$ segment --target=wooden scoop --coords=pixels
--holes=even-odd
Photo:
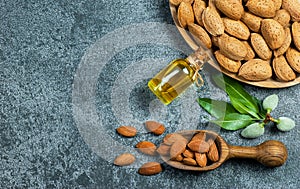
[[[201,171],[207,171],[215,169],[225,162],[227,160],[231,158],[249,158],[254,159],[264,165],[268,167],[275,167],[280,166],[284,164],[288,156],[286,147],[282,142],[274,140],[269,140],[264,142],[259,145],[253,147],[239,146],[234,146],[227,144],[225,140],[220,136],[216,133],[212,131],[202,130],[191,130],[189,131],[182,131],[178,133],[185,137],[190,139],[194,134],[201,132],[205,132],[207,137],[214,139],[219,151],[219,160],[216,162],[204,167],[186,165],[181,162],[170,160],[169,156],[161,156],[164,162],[173,167],[184,170]]]

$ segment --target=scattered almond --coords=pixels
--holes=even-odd
[[[289,65],[286,60],[284,56],[280,56],[275,58],[274,57],[272,64],[273,62],[273,68],[275,73],[278,78],[279,79],[283,81],[291,81],[295,79],[296,78],[296,74],[295,73]]]
[[[132,137],[136,136],[137,132],[137,129],[135,127],[129,126],[121,126],[116,129],[117,133],[118,133],[123,136],[128,137]]]
[[[278,48],[281,47],[284,42],[285,38],[285,32],[283,26],[273,19],[264,19],[261,24],[261,31],[262,35],[270,48],[273,49],[273,50]]]
[[[139,168],[138,172],[139,174],[148,176],[151,175],[157,174],[161,172],[162,172],[162,167],[160,163],[156,162],[149,162],[144,164]]]
[[[269,62],[261,60],[262,59],[252,59],[243,64],[240,69],[238,75],[239,76],[245,79],[252,81],[260,81],[265,80],[271,78],[272,74],[272,69],[269,63]]]
[[[286,57],[287,61],[289,64],[293,69],[294,70],[299,73],[300,73],[300,52],[295,49],[290,47],[287,51],[286,53]]]
[[[122,166],[126,166],[131,164],[135,162],[136,158],[135,160],[135,156],[129,153],[125,153],[123,154],[122,154],[115,158],[114,163],[115,165]]]
[[[148,155],[155,156],[156,154],[156,145],[154,143],[147,141],[142,141],[137,144],[136,145],[136,149],[137,147],[139,151],[143,153]]]
[[[160,135],[164,133],[165,131],[165,126],[162,124],[158,122],[154,121],[146,121],[145,124],[146,129],[150,132],[154,133],[156,135]]]

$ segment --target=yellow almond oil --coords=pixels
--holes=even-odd
[[[189,62],[185,59],[177,59],[170,63],[166,68],[162,70],[154,77],[148,82],[148,85],[150,89],[163,103],[167,105],[171,102],[188,87],[193,83],[194,83],[193,77],[195,73],[195,71],[191,66]]]

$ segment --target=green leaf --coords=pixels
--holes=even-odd
[[[222,128],[228,130],[237,130],[245,127],[249,125],[254,121],[252,117],[248,115],[236,113],[229,113],[231,114],[226,114],[224,118],[220,118],[216,120],[212,121],[214,123],[218,125]]]
[[[233,113],[237,113],[237,112],[234,107],[230,103],[223,101],[215,100],[207,98],[199,98],[198,101],[199,105],[210,114],[215,117],[218,118],[224,117],[226,114]]]
[[[244,90],[242,86],[239,82],[224,75],[221,74],[214,77],[213,78],[216,84],[227,93],[230,99],[232,104],[236,110],[242,114],[248,114],[254,117],[259,119],[260,118],[259,113],[260,108],[259,107],[258,101],[255,97],[251,96],[248,92]]]

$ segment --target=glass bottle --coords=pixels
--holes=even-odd
[[[210,59],[208,55],[203,48],[200,47],[199,49],[184,59],[177,59],[173,61],[166,67],[162,70],[148,82],[148,86],[153,93],[166,105],[170,103],[190,86],[195,82],[199,86],[203,85],[203,80],[201,76],[198,72],[202,69],[204,63]]]

